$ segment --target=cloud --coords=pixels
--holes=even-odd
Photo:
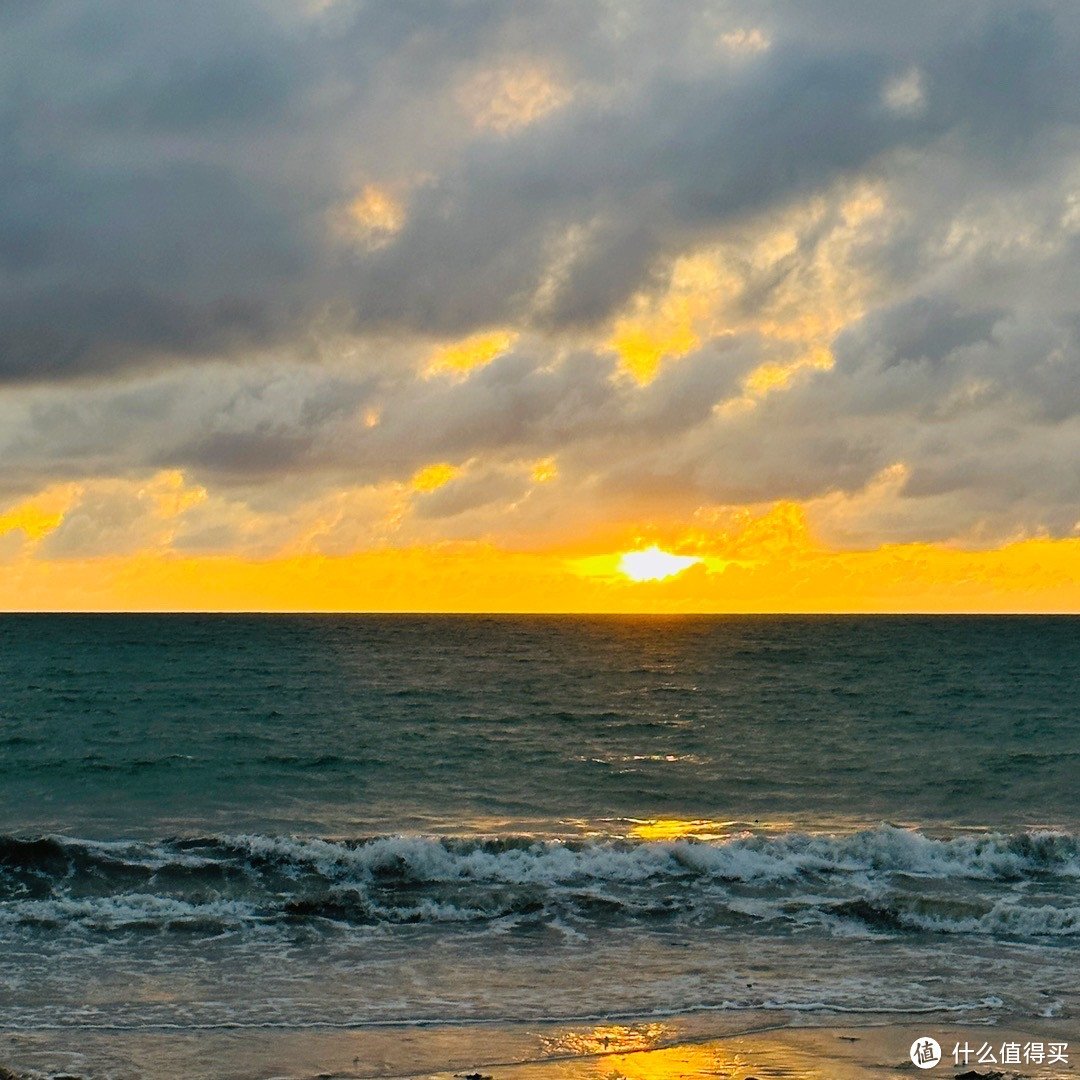
[[[850,45],[819,37],[825,8],[776,7],[772,27],[748,28],[686,4],[624,12],[614,23],[552,3],[363,5],[343,2],[320,10],[253,0],[224,6],[201,0],[165,11],[122,0],[106,0],[90,9],[70,0],[7,9],[1,230],[5,272],[0,297],[0,379],[53,379],[225,354],[298,336],[327,304],[347,310],[354,326],[464,336],[488,326],[541,319],[533,304],[551,270],[551,251],[568,229],[585,230],[542,313],[548,328],[602,321],[640,290],[697,234],[800,196],[880,162],[882,155],[956,134],[984,156],[1007,138],[1030,144],[1039,129],[1070,115],[1063,44],[1077,35],[1068,11],[980,9],[960,18],[917,3],[897,40],[853,33]],[[325,222],[345,215],[362,242],[349,243]],[[393,190],[410,186],[408,211]]]
[[[70,493],[62,510],[38,535],[37,553],[46,559],[127,555],[152,550],[159,551],[169,549],[183,515],[207,499],[206,489],[188,485],[179,472],[161,472],[143,481],[101,480],[75,487]]]
[[[505,134],[526,127],[569,102],[571,95],[553,73],[535,65],[527,54],[508,59],[502,65],[473,73],[458,89],[456,99],[470,117],[475,127],[481,130],[488,129]]]
[[[1021,536],[1072,536],[1080,481],[1080,321],[1072,285],[1080,269],[1080,79],[1071,60],[1080,42],[1080,12],[1041,3],[934,4],[766,3],[751,21],[737,4],[570,5],[544,0],[306,4],[272,0],[151,6],[126,0],[0,6],[0,505],[11,510],[65,483],[83,491],[59,525],[38,537],[43,558],[172,547],[199,551],[346,550],[348,545],[477,540],[527,548],[651,522],[692,521],[700,510],[799,500],[820,535],[840,547],[926,540],[986,545]],[[207,498],[165,520],[151,494],[158,475],[177,475]],[[462,470],[426,490],[409,490],[434,462]]]

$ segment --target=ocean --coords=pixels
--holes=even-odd
[[[28,1046],[66,1046],[68,1067],[98,1076],[77,1047],[155,1033],[383,1031],[420,1025],[587,1024],[705,1013],[721,1026],[767,1010],[808,1022],[881,1015],[1015,1025],[1076,1011],[1080,910],[1080,620],[1068,617],[509,617],[448,616],[6,615],[0,624],[0,1030]]]

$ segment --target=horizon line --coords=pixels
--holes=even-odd
[[[927,610],[919,609],[888,611],[872,610],[819,610],[667,611],[570,610],[564,611],[524,610],[517,611],[493,610],[351,609],[239,609],[222,608],[218,609],[133,609],[0,609],[0,616],[73,616],[88,615],[109,616],[166,615],[283,616],[305,615],[320,616],[384,616],[513,618],[522,616],[544,618],[590,617],[633,618],[742,618],[746,617],[813,618],[859,617],[864,618],[929,617],[958,618],[1075,618],[1080,617],[1080,611],[1040,610]]]

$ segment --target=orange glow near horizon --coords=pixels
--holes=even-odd
[[[315,503],[301,515],[261,520],[168,470],[147,479],[51,487],[0,512],[0,610],[353,611],[599,613],[1080,612],[1080,539],[1035,538],[983,549],[915,542],[856,548],[831,548],[816,537],[804,506],[784,501],[767,508],[702,507],[688,523],[625,525],[575,540],[573,522],[546,546],[519,550],[491,539],[423,542],[395,531],[407,525],[422,526],[425,518],[409,519],[412,505],[468,473],[469,466],[438,461],[416,472],[408,483],[360,489],[347,498]],[[241,534],[253,537],[245,551],[196,554],[183,551],[184,528],[202,515],[236,521]],[[321,551],[319,544],[346,512],[378,529],[369,538]],[[94,539],[85,506],[116,525],[94,555],[84,554],[63,530]],[[558,480],[554,458],[523,466],[535,492]],[[871,504],[885,498],[907,474],[894,465],[866,490]],[[821,505],[850,533],[852,506],[832,500]],[[273,549],[262,536],[279,537]]]
[[[307,554],[258,560],[229,555],[191,556],[152,553],[77,559],[20,558],[0,565],[0,606],[5,610],[358,611],[700,614],[725,613],[1080,612],[1080,540],[1031,540],[988,551],[966,551],[925,544],[892,545],[869,551],[812,550],[763,553],[759,561],[701,562],[665,579],[636,581],[615,572],[583,573],[581,562],[615,569],[617,555],[575,561],[549,552],[512,552],[477,543],[407,547],[337,556]]]

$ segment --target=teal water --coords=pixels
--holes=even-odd
[[[138,616],[11,616],[0,618],[1,827],[111,838],[234,827],[352,835],[414,829],[452,832],[507,823],[551,833],[623,819],[678,817],[808,824],[899,822],[976,826],[1075,825],[1080,814],[1080,620],[1065,618],[694,619]]]
[[[1080,620],[1071,618],[555,618],[259,616],[10,616],[0,617],[0,1022],[6,1030],[193,1031],[221,1028],[348,1028],[376,1024],[653,1015],[697,1008],[724,1014],[767,1007],[825,1015],[888,1011],[988,1019],[1065,1016],[1079,1006],[1074,985],[1080,927]]]

